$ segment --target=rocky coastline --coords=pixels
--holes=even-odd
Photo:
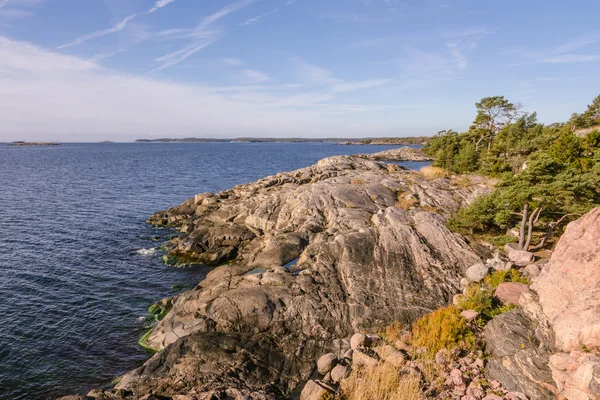
[[[11,142],[10,145],[13,146],[56,146],[60,145],[60,143],[52,142],[33,142],[17,141],[15,142]]]
[[[600,208],[569,225],[550,260],[541,261],[532,254],[508,247],[501,253],[451,232],[445,224],[448,217],[490,190],[493,182],[477,176],[430,177],[380,160],[428,161],[418,150],[406,148],[377,154],[327,158],[310,167],[265,178],[221,192],[200,194],[173,208],[154,214],[147,222],[157,226],[176,228],[181,234],[170,242],[165,262],[182,266],[196,262],[216,267],[195,288],[157,302],[151,309],[159,322],[143,339],[143,345],[157,352],[144,365],[122,376],[112,389],[96,389],[84,396],[70,396],[63,399],[168,399],[179,400],[214,399],[286,399],[320,400],[340,397],[344,379],[362,368],[392,365],[395,371],[417,385],[421,398],[477,400],[565,398],[569,400],[600,399],[600,359],[594,354],[600,344],[600,299],[600,258],[593,244],[600,236]],[[461,309],[460,321],[467,321],[480,348],[471,350],[438,350],[432,359],[443,381],[434,384],[428,381],[431,363],[422,357],[423,349],[411,342],[408,330],[394,340],[378,333],[391,324],[408,327],[421,317],[452,304]],[[478,312],[463,306],[473,289],[486,290],[491,273],[513,271],[529,279],[527,283],[507,282],[492,287],[494,298],[509,310],[494,317],[484,328],[475,323]]]

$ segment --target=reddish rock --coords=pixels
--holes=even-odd
[[[514,282],[506,282],[499,285],[494,294],[495,298],[503,305],[514,304],[516,305],[519,304],[519,299],[524,292],[528,291],[528,286],[522,283]]]

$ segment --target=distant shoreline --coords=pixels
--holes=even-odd
[[[405,145],[410,144],[417,145],[421,145],[427,142],[431,138],[426,136],[421,136],[417,137],[395,138],[356,138],[352,139],[348,138],[243,138],[227,139],[205,138],[170,138],[148,139],[139,139],[134,142],[139,143],[204,143],[208,142],[227,143],[307,143],[311,142],[322,143],[334,143],[342,145]]]
[[[60,143],[52,142],[33,142],[17,141],[15,142],[9,143],[9,145],[14,146],[56,146],[60,145]]]

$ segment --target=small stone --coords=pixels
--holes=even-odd
[[[493,394],[489,394],[482,398],[484,399],[481,400],[504,400],[504,398],[500,396]]]
[[[495,380],[490,380],[488,383],[489,387],[493,390],[496,390],[500,388],[501,387],[501,383],[499,381]]]
[[[309,380],[304,387],[302,391],[300,396],[300,400],[322,400],[328,393],[332,393],[328,389],[313,380]]]
[[[477,400],[481,398],[482,397],[477,397],[473,395],[467,394],[467,395],[461,397],[461,400]],[[467,388],[467,392],[468,394],[468,389]]]
[[[353,352],[354,352],[351,348],[344,353],[343,358],[347,361],[351,361],[353,357]]]
[[[348,376],[349,371],[348,367],[341,365],[336,365],[331,372],[331,379],[333,383],[338,384],[344,379]]]
[[[454,306],[460,308],[460,306],[459,305],[463,298],[463,295],[459,294],[457,294],[453,296],[453,300],[452,301]]]
[[[351,341],[351,347],[352,349],[356,349],[360,347],[369,347],[370,345],[370,339],[365,334],[359,333],[357,333],[352,336]]]
[[[332,382],[331,372],[329,372],[323,377],[322,381],[325,383],[331,384]]]
[[[534,263],[535,259],[535,255],[530,252],[522,250],[513,250],[508,253],[509,260],[516,264],[520,266],[525,266]]]
[[[377,365],[378,364],[378,360],[360,351],[355,351],[353,355],[353,368],[354,366],[361,367],[373,367]]]
[[[441,366],[445,365],[447,362],[446,352],[443,350],[441,350],[436,353],[434,358],[436,363]]]
[[[461,279],[460,283],[463,288],[466,288],[470,286],[471,282],[466,278],[461,278]]]
[[[522,283],[516,282],[506,282],[500,284],[495,291],[494,296],[501,304],[505,305],[512,304],[517,305],[519,304],[519,300],[522,294],[528,291],[528,286]]]
[[[541,271],[540,267],[536,264],[531,264],[527,266],[521,271],[525,274],[525,275],[531,279],[535,278],[539,275]]]
[[[460,314],[465,320],[469,321],[473,320],[479,316],[480,314],[480,313],[474,310],[465,310],[460,313]]]
[[[489,271],[489,267],[482,263],[478,263],[468,268],[465,274],[468,279],[473,282],[479,282],[484,279],[487,275]]]
[[[336,356],[332,353],[329,353],[319,358],[317,362],[317,369],[318,373],[322,375],[326,375],[329,372],[337,365],[338,361]]]
[[[406,360],[404,353],[389,345],[387,345],[382,347],[379,351],[380,356],[383,361],[392,365],[399,368],[405,364]]]
[[[459,369],[452,369],[450,372],[450,379],[453,384],[457,386],[461,385],[465,385],[465,382],[462,373]]]

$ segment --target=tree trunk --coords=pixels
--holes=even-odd
[[[524,206],[522,216],[522,220],[520,228],[519,242],[518,247],[519,245],[519,249],[523,249],[525,242],[525,232],[526,234],[525,228],[527,220],[529,205],[526,203]]]
[[[541,208],[539,207],[535,209],[534,210],[530,216],[528,224],[528,227],[527,240],[525,244],[522,249],[526,251],[527,251],[529,247],[531,242],[534,224],[537,220],[537,215],[538,217],[540,212],[541,214]]]

